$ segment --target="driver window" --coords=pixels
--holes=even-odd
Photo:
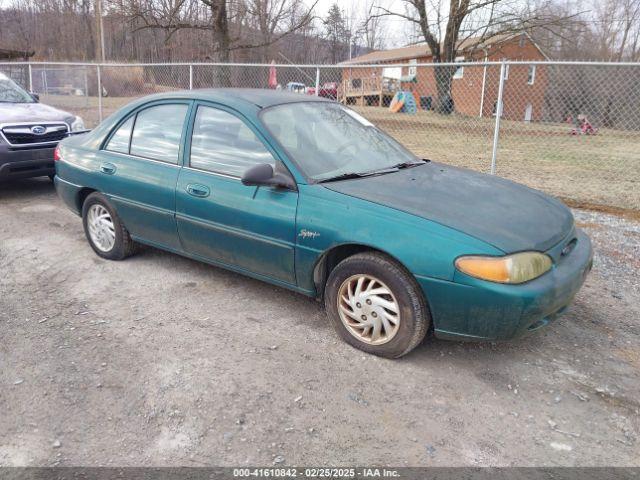
[[[241,177],[247,169],[255,165],[266,163],[270,164],[275,168],[275,159],[261,141],[245,123],[237,117],[224,111],[211,107],[199,106],[196,115],[191,142],[190,161],[191,167],[203,170],[237,177]]]

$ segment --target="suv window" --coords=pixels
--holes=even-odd
[[[177,164],[183,127],[188,106],[184,104],[164,104],[144,109],[137,114],[133,130],[129,154],[174,164]]]
[[[257,164],[268,163],[275,167],[275,159],[260,140],[246,124],[236,116],[221,110],[209,107],[200,106],[197,111],[192,136],[190,156],[190,166],[198,169],[225,174],[237,177],[241,177],[247,169]]]
[[[106,150],[128,154],[129,152],[129,146],[130,138],[135,116],[132,116],[121,125],[112,136],[105,148]]]

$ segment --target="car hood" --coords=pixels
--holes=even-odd
[[[31,122],[29,123],[67,121],[74,117],[72,114],[41,103],[0,103],[0,124]]]
[[[506,253],[528,250],[546,251],[567,236],[573,227],[573,217],[569,209],[557,200],[543,193],[505,179],[451,166],[431,162],[427,164],[382,175],[327,183],[323,185],[334,191],[386,206],[433,221],[465,233],[490,244]]]

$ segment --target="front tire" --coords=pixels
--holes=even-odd
[[[93,250],[102,258],[113,260],[122,260],[135,252],[135,244],[113,208],[106,197],[98,192],[94,192],[88,196],[84,202],[82,210],[83,225],[86,237]]]
[[[341,262],[331,271],[325,287],[325,307],[329,318],[341,338],[354,347],[369,353],[388,358],[398,358],[408,353],[421,343],[427,333],[431,319],[423,294],[412,275],[397,262],[385,255],[375,252],[364,252],[347,258]]]

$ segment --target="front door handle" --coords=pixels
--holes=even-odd
[[[209,187],[199,184],[189,184],[186,188],[187,193],[193,196],[203,198],[208,197],[210,193]]]
[[[105,163],[100,166],[100,170],[101,172],[109,175],[113,175],[116,171],[116,166],[110,163]]]

